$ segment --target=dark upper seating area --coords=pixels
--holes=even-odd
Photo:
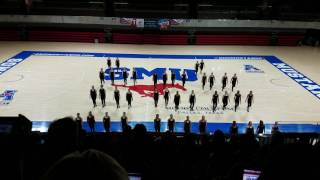
[[[0,3],[0,14],[20,14],[55,15],[69,15],[92,16],[104,16],[127,17],[154,18],[190,18],[194,19],[198,18],[205,19],[266,19],[289,20],[293,20],[312,21],[320,19],[320,9],[316,6],[317,2],[316,0],[233,0],[154,0],[150,1],[144,0],[39,0],[37,1],[33,0],[31,5],[26,5],[24,0],[2,0]]]

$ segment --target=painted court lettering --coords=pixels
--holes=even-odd
[[[8,70],[9,69],[13,67],[19,63],[20,62],[24,60],[23,58],[13,58],[9,59],[0,64],[0,74],[2,74]]]
[[[288,76],[294,80],[311,93],[317,97],[320,98],[320,86],[300,73],[292,68],[288,65],[284,63],[272,63],[273,65]]]

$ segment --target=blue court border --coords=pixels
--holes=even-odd
[[[268,62],[284,74],[293,80],[310,93],[320,100],[320,86],[309,78],[274,56],[244,55],[192,55],[146,54],[135,54],[113,53],[101,53],[79,52],[66,52],[44,51],[22,51],[11,58],[0,63],[0,76],[31,56],[62,56],[85,57],[106,57],[133,58],[156,59],[196,60],[194,59],[213,60],[265,60]],[[320,132],[320,123],[316,123],[312,124],[281,124],[280,129],[284,132]],[[208,123],[207,132],[214,132],[217,128],[227,133],[228,134],[230,123],[218,123]],[[46,128],[50,125],[50,121],[33,121],[33,129]],[[120,131],[120,125],[118,121],[116,122],[112,122],[111,131]],[[148,131],[154,131],[153,122],[140,122],[138,123],[142,123],[146,125]],[[175,129],[178,133],[183,131],[183,122],[177,122]],[[96,131],[101,132],[105,131],[101,122],[97,122],[96,127]],[[198,132],[198,123],[192,123],[192,132]],[[246,124],[242,123],[238,123],[240,132],[244,131]],[[266,132],[270,133],[272,124],[266,124]],[[166,123],[162,122],[161,130],[166,131]],[[133,126],[139,122],[132,120],[129,124]],[[84,122],[84,129],[89,130],[88,125]]]

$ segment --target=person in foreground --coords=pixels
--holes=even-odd
[[[77,152],[72,153],[65,156],[61,159],[56,162],[53,166],[49,168],[47,172],[42,176],[41,180],[60,180],[64,179],[89,180],[87,179],[94,180],[128,180],[128,175],[125,169],[115,160],[110,156],[102,152],[95,150],[91,149],[81,153]]]

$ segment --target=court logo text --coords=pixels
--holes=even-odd
[[[264,73],[264,71],[252,65],[245,64],[244,66],[244,70],[248,73]]]
[[[157,68],[150,70],[146,69],[142,67],[135,67],[135,69],[137,73],[137,80],[141,80],[146,78],[147,77],[151,78],[154,75],[152,74],[157,74],[158,78],[158,80],[162,80],[163,75],[166,71],[168,76],[168,81],[170,78],[170,72],[174,72],[176,75],[176,79],[177,81],[181,81],[181,75],[182,71],[185,71],[187,76],[186,82],[187,81],[195,81],[197,80],[197,76],[194,69],[188,69],[168,68]],[[126,69],[128,73],[130,73],[130,69],[128,68],[113,68],[115,75],[115,80],[123,80],[123,70]],[[105,72],[105,80],[111,80],[110,75],[110,69],[106,69]]]
[[[15,94],[17,91],[15,90],[6,90],[1,94],[0,95],[0,105],[7,105],[11,103]]]

